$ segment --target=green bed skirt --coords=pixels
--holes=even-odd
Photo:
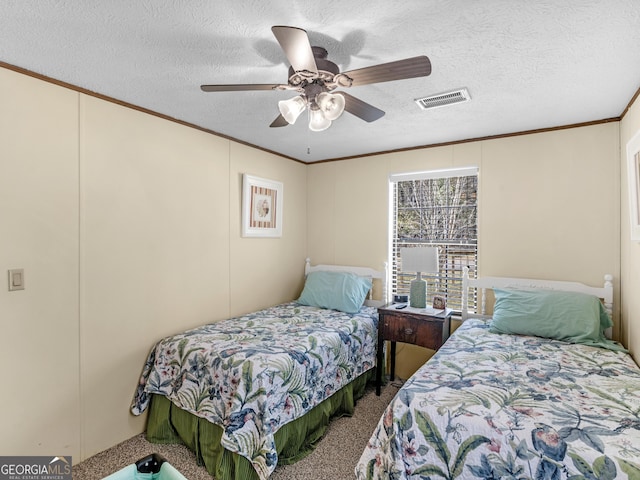
[[[257,480],[258,476],[249,460],[242,456],[224,449],[219,442],[223,432],[221,427],[185,411],[176,406],[165,397],[160,395],[153,395],[148,415],[146,437],[150,442],[163,444],[174,443],[184,444],[195,453],[197,459],[216,480]],[[370,370],[347,385],[300,418],[281,427],[275,434],[275,439],[279,465],[286,465],[294,463],[312,452],[318,442],[323,436],[332,417],[353,415],[356,400],[364,395],[367,382],[374,379],[374,370]]]

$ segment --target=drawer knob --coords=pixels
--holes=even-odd
[[[409,335],[413,334],[413,329],[409,328],[405,328],[404,333],[405,335]]]

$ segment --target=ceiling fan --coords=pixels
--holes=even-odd
[[[271,123],[270,127],[280,127],[293,124],[306,107],[309,112],[309,128],[314,131],[321,131],[327,129],[335,119],[341,115],[344,110],[368,122],[372,122],[382,117],[385,112],[343,91],[333,93],[335,89],[431,75],[431,64],[427,56],[419,56],[344,72],[340,72],[339,67],[327,59],[328,53],[324,48],[311,45],[306,31],[300,28],[287,26],[273,26],[272,31],[290,63],[288,83],[284,84],[246,84],[202,85],[201,89],[206,92],[248,91],[255,90],[291,90],[301,94],[293,98],[277,102],[281,114]]]

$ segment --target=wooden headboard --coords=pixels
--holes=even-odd
[[[465,267],[463,273],[462,312],[462,322],[470,317],[479,318],[488,318],[492,315],[486,313],[486,290],[496,288],[513,288],[546,289],[585,293],[596,296],[601,299],[607,311],[611,317],[613,313],[613,276],[608,274],[604,276],[604,287],[594,287],[576,282],[500,277],[482,277],[473,279],[469,277],[469,269]],[[469,296],[473,288],[477,288],[478,302],[478,312],[469,312]],[[606,336],[611,338],[611,329],[607,329]]]
[[[387,303],[387,263],[384,261],[384,267],[381,271],[373,269],[369,267],[320,264],[312,266],[310,258],[307,258],[305,264],[305,277],[310,273],[314,271],[330,271],[349,272],[361,276],[379,280],[381,283],[381,300],[373,300],[373,287],[365,301],[365,305],[377,307]]]

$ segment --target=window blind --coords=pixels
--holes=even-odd
[[[391,217],[391,286],[393,294],[409,294],[410,283],[415,277],[415,272],[402,272],[401,247],[437,246],[439,253],[439,272],[435,274],[422,274],[427,283],[428,303],[435,293],[446,297],[448,307],[456,311],[461,311],[462,285],[462,273],[465,266],[469,267],[471,272],[477,272],[477,207],[478,169],[472,168],[441,170],[390,175]],[[469,300],[469,308],[475,310],[476,300],[474,295]]]

